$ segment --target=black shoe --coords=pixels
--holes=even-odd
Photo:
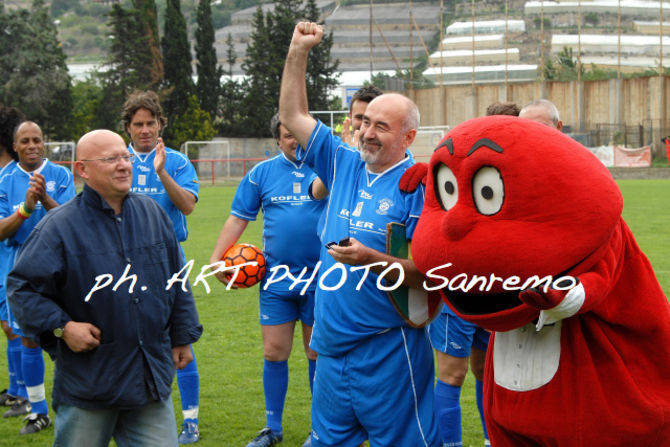
[[[246,447],[270,447],[275,445],[281,442],[283,438],[282,433],[277,433],[273,431],[268,427],[264,427],[258,434]]]
[[[36,433],[50,426],[51,424],[50,418],[45,414],[41,414],[31,413],[23,420],[27,421],[26,425],[19,431],[21,435],[27,434],[31,434]]]
[[[28,400],[23,398],[17,398],[16,402],[12,405],[10,409],[3,414],[3,418],[8,418],[22,415],[30,413],[31,408],[30,404]]]
[[[0,406],[10,406],[13,404],[16,399],[15,397],[10,395],[7,393],[7,389],[0,391]]]

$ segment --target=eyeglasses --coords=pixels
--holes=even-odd
[[[135,158],[135,154],[129,154],[125,155],[119,155],[111,157],[100,158],[92,159],[83,159],[79,161],[100,161],[107,164],[114,164],[121,160],[131,163],[133,163]]]

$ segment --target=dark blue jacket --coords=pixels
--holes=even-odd
[[[8,298],[15,317],[26,336],[39,342],[55,361],[53,404],[63,403],[82,408],[135,408],[170,395],[174,371],[171,348],[197,342],[202,332],[190,287],[184,293],[179,282],[166,291],[166,281],[181,269],[180,249],[170,219],[153,199],[132,193],[125,198],[120,216],[92,189],[86,186],[82,192],[69,202],[51,211],[40,221],[23,246],[7,282]],[[73,353],[64,341],[54,338],[52,330],[71,320],[91,323],[102,331],[100,347],[85,353]],[[113,275],[111,283],[85,300],[99,275]],[[112,290],[128,265],[132,266],[126,276],[138,275],[134,287],[131,278],[119,285],[116,291]]]

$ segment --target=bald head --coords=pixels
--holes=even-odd
[[[100,151],[103,151],[105,147],[121,145],[125,150],[125,143],[121,137],[121,136],[114,132],[104,129],[98,129],[87,133],[81,137],[77,143],[76,150],[76,159],[79,160],[91,159],[100,156]]]
[[[552,102],[545,99],[541,99],[532,102],[524,106],[519,113],[519,118],[529,119],[555,128],[561,131],[562,127],[562,122],[560,121],[558,109],[556,107]]]
[[[77,144],[76,151],[77,161],[75,165],[78,173],[88,186],[94,190],[119,214],[121,205],[131,188],[132,176],[132,165],[130,155],[123,139],[117,134],[108,130],[101,129],[89,132],[80,138]]]
[[[419,127],[420,119],[418,108],[412,100],[402,94],[396,93],[385,93],[373,99],[370,103],[371,105],[376,103],[378,107],[388,108],[388,109],[397,111],[405,117],[402,120],[402,131],[406,132],[412,129],[416,129]]]
[[[371,172],[380,173],[399,162],[405,157],[405,151],[414,141],[419,123],[419,114],[417,106],[408,98],[403,95],[395,93],[390,93],[379,96],[370,102],[364,114],[363,122],[359,132],[359,140],[358,145],[361,157]]]

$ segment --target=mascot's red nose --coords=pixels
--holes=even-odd
[[[472,230],[474,223],[471,212],[462,206],[457,205],[446,213],[445,212],[442,222],[442,230],[449,240],[454,241],[458,241],[462,239]]]

